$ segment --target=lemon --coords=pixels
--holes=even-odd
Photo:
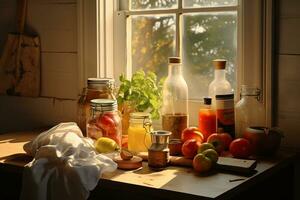
[[[102,138],[98,138],[96,142],[94,144],[95,149],[100,153],[108,153],[118,150],[119,148],[118,144],[113,140],[107,137],[100,137]]]

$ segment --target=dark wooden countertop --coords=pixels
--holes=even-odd
[[[146,197],[158,197],[162,199],[222,199],[232,199],[237,195],[247,191],[252,187],[277,174],[283,169],[291,165],[293,161],[295,153],[279,153],[276,158],[260,160],[256,168],[257,173],[250,177],[246,177],[238,175],[218,172],[213,173],[207,176],[200,176],[195,174],[192,169],[188,168],[170,166],[161,171],[153,171],[149,169],[146,162],[143,163],[143,168],[141,169],[130,171],[116,170],[115,172],[103,174],[96,189],[115,191],[120,191],[120,193],[128,191],[135,192]],[[0,135],[0,165],[5,169],[12,171],[21,173],[23,168],[26,163],[30,162],[31,158],[26,155],[23,149],[24,144],[34,138],[38,134],[35,132],[18,132]]]

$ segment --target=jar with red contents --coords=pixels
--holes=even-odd
[[[198,125],[199,129],[203,135],[204,137],[204,141],[206,141],[209,136],[213,133],[216,133],[216,115],[215,111],[211,108],[212,99],[209,97],[204,97],[204,107],[199,110],[198,119]]]
[[[111,99],[115,100],[116,99],[114,93],[114,79],[108,78],[88,78],[87,83],[87,87],[83,89],[82,93],[78,101],[78,118],[77,122],[84,136],[87,136],[86,131],[86,124],[88,119],[90,115],[90,101],[93,99]]]
[[[117,102],[116,100],[106,99],[94,99],[92,100],[91,101],[90,112],[90,116],[87,125],[87,136],[91,138],[96,140],[101,137],[106,137],[110,138],[114,140],[121,146],[121,136],[122,138],[121,132],[122,128],[121,123],[121,115],[117,108]]]

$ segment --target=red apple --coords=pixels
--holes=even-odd
[[[221,135],[222,134],[214,133],[212,134],[208,137],[207,142],[212,144],[215,148],[216,152],[217,151],[220,155],[223,150],[224,152],[225,146],[224,142]]]
[[[209,171],[212,167],[213,163],[211,159],[203,154],[201,153],[200,153],[196,155],[193,160],[193,167],[196,172],[200,173]]]
[[[195,139],[191,139],[187,140],[183,143],[182,148],[182,153],[185,158],[193,159],[194,157],[197,153],[197,151],[201,143],[202,142],[200,142]]]
[[[252,151],[252,148],[250,143],[247,139],[243,138],[239,138],[234,140],[233,140],[230,145],[229,149],[231,154],[236,158],[247,158],[251,155]]]
[[[223,141],[224,146],[224,150],[228,150],[231,142],[232,142],[233,139],[232,138],[230,134],[226,133],[219,133],[222,141]]]
[[[263,127],[249,127],[244,131],[243,138],[244,138],[248,140],[251,144],[253,149],[252,149],[254,154],[259,154],[263,153],[264,149],[264,145],[265,145],[267,140],[267,136],[265,132],[265,128]]]
[[[182,142],[184,142],[190,139],[194,139],[200,142],[201,143],[202,143],[204,138],[203,135],[197,127],[188,127],[183,130],[181,134],[181,138]]]

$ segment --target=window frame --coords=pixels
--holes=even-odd
[[[128,15],[127,11],[121,11],[120,8],[128,8],[128,4],[123,0],[92,0],[86,1],[82,0],[78,0],[78,43],[79,55],[78,59],[79,63],[79,86],[82,88],[85,84],[85,80],[89,77],[112,77],[118,80],[119,74],[124,73],[127,77],[131,77],[131,69],[127,68],[128,61],[126,53],[127,49],[126,39],[128,32],[126,29],[126,18]],[[238,44],[236,76],[236,89],[235,94],[239,94],[240,86],[244,84],[255,86],[262,89],[262,102],[266,110],[266,126],[273,125],[272,113],[273,107],[272,100],[273,56],[274,52],[273,41],[273,36],[274,0],[239,0],[237,8],[238,18]],[[189,106],[189,111],[198,111],[201,101],[191,100]],[[196,125],[197,119],[197,114],[193,113],[190,119],[193,125]],[[217,8],[199,8],[202,10],[214,10]],[[227,7],[232,10],[232,5]],[[238,95],[236,95],[236,100],[239,100]],[[180,46],[176,45],[177,49]]]

